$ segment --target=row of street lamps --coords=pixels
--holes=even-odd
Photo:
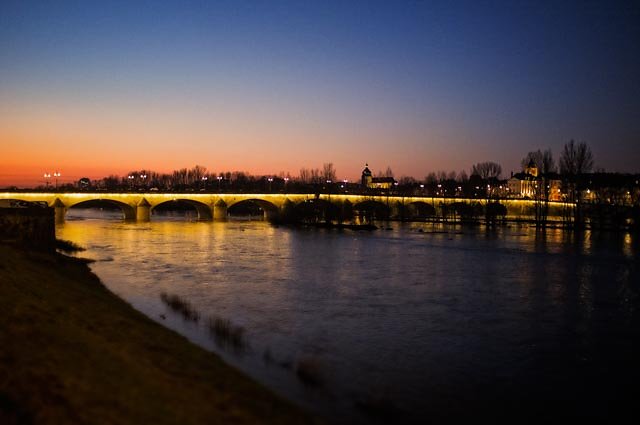
[[[52,176],[55,178],[55,187],[57,190],[58,184],[58,178],[62,177],[61,176],[61,174],[59,171],[55,171],[53,174],[51,173],[44,173],[43,177],[45,178],[45,183],[47,188],[49,186],[50,178],[51,180]]]
[[[43,177],[45,178],[46,187],[48,187],[52,177],[55,178],[55,187],[57,190],[58,184],[58,180],[61,176],[61,172],[57,171],[53,173],[44,173]],[[133,188],[134,182],[137,177],[144,183],[148,177],[147,174],[141,174],[139,175],[128,175],[127,178],[129,180],[131,188]],[[267,180],[269,183],[269,191],[273,190],[272,189],[272,183],[275,179],[272,177],[268,177]],[[223,180],[223,176],[217,176],[216,178],[218,181],[218,188],[220,191],[221,185],[221,181]],[[202,183],[205,187],[208,180],[208,176],[203,176],[201,179]],[[341,188],[347,185],[349,181],[345,179],[342,182]],[[289,177],[284,177],[285,187],[290,179]],[[333,180],[326,180],[326,184],[331,184]],[[421,187],[425,187],[422,184]]]

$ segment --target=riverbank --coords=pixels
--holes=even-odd
[[[57,254],[36,253],[0,244],[0,375],[0,424],[23,423],[52,424],[62,423],[125,424],[151,423],[156,424],[293,424],[318,422],[303,411],[276,396],[260,385],[226,364],[216,355],[198,347],[176,333],[163,327],[137,311],[105,288],[84,262]]]

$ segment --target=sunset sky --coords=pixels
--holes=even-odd
[[[474,162],[491,160],[502,164],[504,175],[519,170],[520,159],[530,150],[552,148],[557,159],[563,144],[573,138],[591,145],[597,166],[610,171],[640,172],[640,2],[507,2],[355,1],[208,1],[196,2],[16,1],[0,1],[0,185],[40,185],[43,172],[62,171],[64,181],[126,173],[134,168],[166,171],[200,164],[212,171],[244,170],[254,174],[289,172],[296,176],[301,167],[321,167],[324,162],[333,162],[340,178],[356,179],[367,161],[374,172],[390,166],[397,176],[408,175],[421,179],[432,170],[468,170]]]

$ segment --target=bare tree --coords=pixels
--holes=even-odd
[[[481,162],[473,165],[472,170],[472,174],[475,174],[479,176],[484,180],[490,183],[497,181],[502,173],[502,169],[500,164],[493,162]]]
[[[332,162],[323,164],[322,178],[325,182],[329,181],[334,182],[336,181],[336,171]]]
[[[521,165],[522,169],[526,169],[532,161],[538,169],[541,170],[542,166],[543,157],[543,153],[538,149],[537,151],[533,151],[528,153],[521,161]]]
[[[320,170],[317,168],[313,169],[312,169],[310,173],[311,177],[311,183],[315,184],[319,184],[323,182],[322,178],[322,174]]]
[[[502,172],[502,169],[500,164],[493,162],[482,162],[476,164],[472,166],[472,175],[476,175],[480,177],[485,184],[487,185],[486,190],[486,194],[487,200],[491,198],[494,191],[494,187],[499,179]]]
[[[546,149],[542,154],[541,166],[539,168],[541,174],[542,180],[543,207],[542,207],[540,216],[542,225],[545,226],[548,215],[551,187],[552,174],[556,173],[556,166],[551,149]]]
[[[201,179],[205,176],[206,172],[206,167],[198,165],[195,165],[193,168],[188,171],[188,175],[189,183],[191,186],[200,184]]]
[[[414,177],[410,176],[402,176],[399,180],[399,185],[402,186],[406,186],[413,185],[417,183],[417,181]]]
[[[488,161],[479,163],[472,166],[472,175],[478,175],[486,185],[486,187],[482,189],[486,190],[485,218],[487,223],[493,223],[495,220],[495,215],[492,213],[494,209],[493,205],[490,200],[495,192],[495,187],[499,179],[502,172],[502,169],[500,164]]]
[[[533,184],[534,188],[535,214],[536,222],[537,226],[544,227],[546,223],[548,212],[550,193],[550,180],[551,174],[556,172],[555,160],[554,162],[552,151],[548,149],[543,152],[539,150],[529,152],[521,161],[522,168],[528,168],[532,162],[538,170],[537,176],[535,176]]]
[[[583,222],[582,211],[582,194],[584,179],[584,175],[588,173],[592,170],[594,164],[593,155],[590,148],[584,141],[577,144],[572,140],[564,145],[560,159],[560,170],[568,190],[569,196],[569,201],[575,203],[575,226],[582,226]]]
[[[562,174],[569,176],[579,176],[588,173],[592,170],[594,164],[592,151],[585,142],[581,142],[576,145],[573,139],[570,142],[564,145],[560,160],[560,169]]]
[[[311,181],[311,172],[309,169],[305,168],[301,168],[300,171],[299,176],[298,178],[300,182],[305,183],[310,183]]]

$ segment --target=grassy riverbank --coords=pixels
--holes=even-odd
[[[217,356],[194,345],[178,334],[154,322],[108,291],[83,262],[58,255],[23,251],[0,243],[0,423],[36,423],[40,424],[75,423],[110,424],[200,424],[315,423],[309,416],[227,365]]]

